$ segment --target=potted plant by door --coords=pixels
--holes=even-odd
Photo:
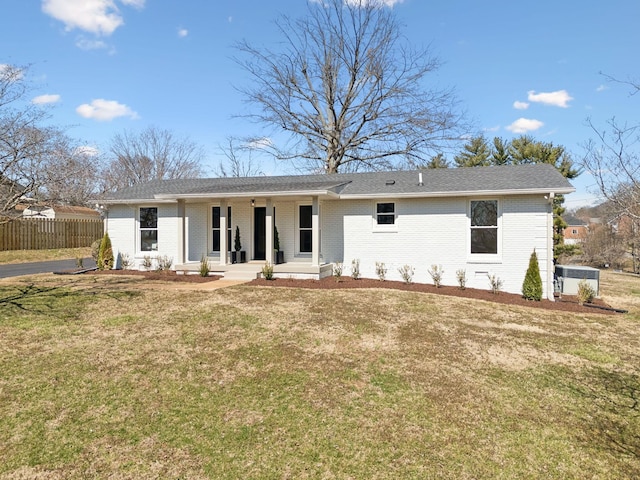
[[[274,226],[274,241],[275,259],[275,264],[280,264],[284,263],[284,252],[280,250],[280,246],[278,230],[276,226]]]
[[[246,263],[246,252],[241,250],[242,247],[241,244],[239,226],[236,226],[234,242],[234,250],[232,253],[232,263]]]

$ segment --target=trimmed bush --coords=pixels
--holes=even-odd
[[[111,242],[109,237],[107,233],[105,233],[102,239],[99,250],[97,264],[97,268],[100,270],[108,270],[112,268],[114,264],[114,259]]]
[[[531,255],[528,268],[523,283],[522,289],[523,297],[528,300],[540,301],[542,299],[543,287],[536,251],[535,253],[535,249]]]
[[[578,283],[577,299],[580,305],[587,303],[591,303],[594,298],[596,293],[592,286],[584,279]]]
[[[272,263],[268,262],[266,262],[261,271],[262,274],[264,279],[269,280],[273,280],[274,267]]]

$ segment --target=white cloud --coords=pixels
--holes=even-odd
[[[119,27],[125,23],[118,7],[116,0],[42,0],[42,12],[64,23],[66,31],[77,29],[98,35],[110,35]],[[142,9],[146,0],[117,0],[123,5]]]
[[[45,94],[36,97],[32,99],[32,103],[38,105],[57,103],[60,100],[61,96],[57,94]]]
[[[88,39],[84,37],[79,37],[76,42],[76,46],[81,49],[86,51],[93,50],[106,49],[110,47],[104,42],[105,41]]]
[[[95,99],[89,104],[82,104],[76,108],[76,112],[82,117],[99,121],[110,121],[119,117],[129,117],[133,119],[139,118],[136,112],[126,105],[118,103],[117,101],[101,99]]]
[[[544,123],[538,120],[533,119],[519,118],[514,122],[510,125],[505,128],[514,133],[526,133],[530,131],[534,131],[542,127]]]
[[[516,109],[521,110],[526,110],[529,106],[530,104],[526,102],[516,101],[513,103],[513,107]]]
[[[536,93],[532,90],[528,92],[528,101],[533,102],[542,103],[546,105],[556,106],[564,108],[568,108],[568,102],[573,99],[566,90],[562,90],[551,92],[544,92]]]
[[[88,157],[94,157],[98,155],[99,155],[100,151],[95,147],[87,145],[84,146],[76,147],[75,152],[76,154],[81,156]]]
[[[498,125],[491,127],[487,127],[483,129],[483,131],[488,132],[496,132],[500,130],[500,125]]]
[[[178,35],[180,38],[184,38],[184,37],[188,36],[189,32],[188,30],[183,28],[179,28],[178,31]]]
[[[596,92],[601,92],[606,90],[609,88],[605,85],[600,85],[596,88]]]

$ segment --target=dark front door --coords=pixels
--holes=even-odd
[[[254,260],[266,260],[266,207],[254,207]]]

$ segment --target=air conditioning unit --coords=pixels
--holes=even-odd
[[[599,297],[599,277],[600,271],[595,268],[583,266],[567,265],[555,265],[555,289],[557,293],[572,295],[576,295],[578,291],[578,284],[584,279],[593,289]]]

